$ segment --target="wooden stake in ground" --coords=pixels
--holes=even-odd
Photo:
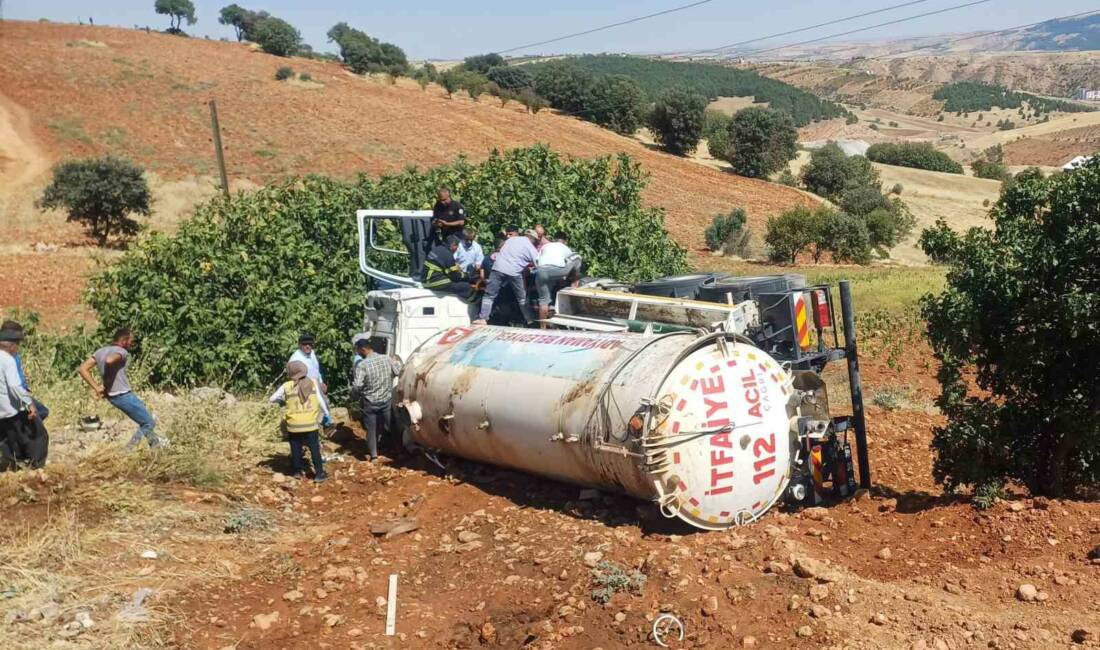
[[[221,184],[224,195],[228,198],[229,194],[228,182],[220,133],[220,129],[215,100],[211,99],[209,103],[212,127],[213,139],[218,167],[220,172]]]
[[[398,574],[391,574],[389,577],[389,584],[387,606],[387,618],[385,635],[389,636],[395,636],[396,600]]]

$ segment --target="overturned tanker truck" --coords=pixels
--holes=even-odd
[[[811,505],[871,486],[851,298],[847,281],[839,284],[844,345],[840,343],[832,286],[807,286],[802,276],[730,277],[702,274],[626,287],[608,280],[590,280],[558,292],[550,329],[471,324],[470,306],[455,296],[428,291],[413,278],[381,270],[371,256],[409,253],[382,245],[382,231],[407,233],[431,211],[359,210],[360,268],[378,287],[366,295],[365,330],[377,352],[399,356],[404,365],[394,398],[406,428],[405,444],[581,485],[621,492],[656,503],[662,513],[703,529],[720,529],[752,523],[779,501]],[[853,414],[833,417],[822,372],[828,362],[847,360]]]

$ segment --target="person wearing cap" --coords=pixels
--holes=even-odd
[[[307,469],[304,460],[304,447],[308,447],[314,470],[314,480],[319,483],[328,479],[323,466],[323,459],[320,447],[320,433],[323,419],[329,417],[328,409],[321,392],[320,383],[309,376],[309,372],[305,363],[293,359],[287,363],[286,372],[289,379],[285,382],[270,396],[269,401],[273,403],[279,403],[284,406],[283,425],[290,447],[291,477],[301,477]]]
[[[352,387],[352,394],[359,402],[362,424],[367,436],[368,453],[371,461],[376,461],[378,454],[378,442],[380,438],[394,453],[400,450],[400,440],[387,441],[393,420],[393,394],[394,378],[401,372],[401,364],[395,357],[387,356],[374,349],[370,340],[362,339],[356,342],[357,351],[362,358],[355,366]]]
[[[539,253],[536,277],[536,286],[538,294],[538,313],[540,320],[545,321],[549,314],[549,306],[554,292],[567,282],[573,283],[579,281],[581,258],[569,248],[566,235],[562,233],[557,233],[554,240],[543,246]],[[541,326],[547,327],[544,321]]]
[[[534,321],[534,315],[527,301],[523,273],[537,263],[538,254],[533,243],[539,239],[535,230],[527,230],[524,235],[510,238],[505,241],[493,263],[484,295],[482,299],[479,317],[474,324],[485,324],[491,315],[493,304],[502,289],[507,286],[514,295],[525,320],[528,324]]]
[[[24,461],[38,468],[45,462],[45,458],[36,447],[37,436],[35,422],[39,417],[33,398],[24,386],[24,382],[19,373],[15,358],[18,353],[19,345],[24,339],[22,328],[11,327],[9,322],[0,327],[0,469],[8,469]]]
[[[30,386],[22,360],[21,354],[15,353],[14,357],[19,375],[24,389],[33,395]],[[36,398],[33,398],[38,416],[35,421],[41,423],[48,419],[49,410],[43,403]],[[25,337],[25,330],[21,324],[13,320],[9,319],[0,324],[0,330],[11,330],[21,332]]]
[[[126,446],[131,449],[137,446],[144,437],[151,448],[166,446],[168,441],[155,433],[155,420],[144,403],[133,391],[126,372],[134,337],[130,329],[124,327],[116,330],[110,344],[99,348],[78,367],[78,374],[99,398],[105,398],[139,426]],[[102,384],[97,383],[90,372],[93,367],[98,370]]]
[[[449,236],[460,236],[466,222],[466,212],[462,204],[451,197],[450,188],[442,187],[437,190],[437,200],[433,207],[433,242],[445,242]]]
[[[425,263],[425,277],[423,287],[431,290],[454,294],[466,300],[470,300],[474,292],[468,277],[459,266],[455,258],[455,254],[460,245],[458,237],[452,235],[442,244],[435,246],[429,254]]]
[[[298,337],[298,349],[294,351],[288,360],[288,364],[295,361],[303,363],[307,370],[307,376],[318,385],[322,395],[322,400],[327,393],[327,385],[323,378],[321,365],[315,350],[315,337],[313,333],[308,331],[303,331]],[[331,419],[328,414],[326,402],[325,418],[323,424],[327,427],[332,424]]]

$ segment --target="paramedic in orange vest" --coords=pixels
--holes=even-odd
[[[327,406],[322,396],[319,384],[308,376],[306,365],[300,361],[292,361],[287,364],[286,372],[289,378],[268,400],[273,403],[281,403],[285,405],[283,424],[290,446],[291,470],[290,477],[301,477],[306,469],[303,456],[303,447],[308,446],[314,469],[314,480],[319,483],[328,479],[327,475],[324,471],[319,436],[322,418],[329,418]]]

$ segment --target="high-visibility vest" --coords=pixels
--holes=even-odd
[[[425,268],[427,272],[423,284],[424,288],[433,288],[445,286],[451,282],[450,273],[462,273],[458,264],[446,269],[429,260],[425,262]]]
[[[284,416],[284,421],[287,431],[291,433],[304,433],[318,430],[321,417],[321,406],[315,388],[304,403],[299,397],[296,390],[294,381],[288,381],[283,386],[286,406]]]

